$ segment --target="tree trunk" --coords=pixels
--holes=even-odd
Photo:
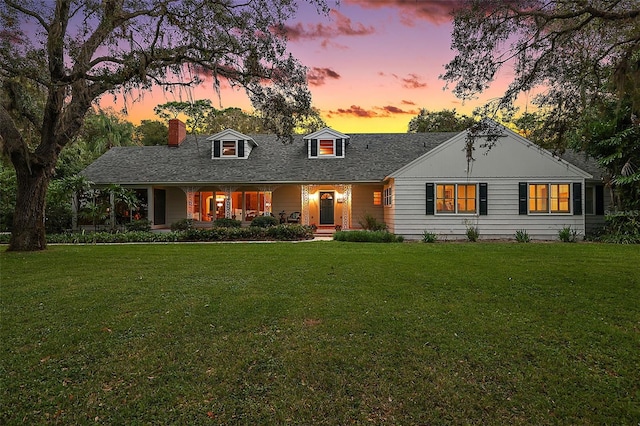
[[[25,167],[20,167],[16,169],[17,179],[17,195],[12,234],[9,243],[8,251],[36,251],[46,249],[46,242],[44,221],[45,217],[46,194],[50,178],[43,167],[35,167],[30,171]]]

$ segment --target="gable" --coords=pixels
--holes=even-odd
[[[350,138],[346,135],[329,128],[324,128],[320,130],[304,137],[305,142],[307,146],[308,158],[312,159],[329,158],[345,158],[346,145],[349,143]]]
[[[247,159],[252,149],[257,146],[257,143],[250,137],[232,129],[228,129],[208,137],[207,140],[211,141],[211,159]]]
[[[477,141],[473,155],[475,160],[467,164],[466,153],[466,138],[467,132],[462,132],[441,145],[394,172],[389,176],[395,178],[439,178],[460,179],[472,177],[477,178],[577,178],[591,178],[590,174],[571,164],[555,156],[548,151],[527,140],[509,129],[504,129],[504,136],[500,137],[491,149],[481,148],[482,141]]]

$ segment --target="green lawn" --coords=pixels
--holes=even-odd
[[[369,244],[326,242],[299,243],[54,246],[41,253],[1,253],[1,294],[0,424],[59,424],[398,424],[637,424],[640,420],[640,251],[637,246],[546,243],[527,244],[505,243]]]

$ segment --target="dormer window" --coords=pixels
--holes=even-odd
[[[325,128],[306,136],[304,139],[307,145],[308,151],[308,158],[344,158],[345,154],[345,149],[349,141],[349,137],[341,133],[335,131],[329,128]]]
[[[335,141],[333,140],[328,140],[324,139],[326,140],[319,140],[319,155],[322,156],[333,156],[335,151],[334,149]]]
[[[247,136],[231,129],[228,129],[207,138],[212,141],[212,159],[236,159],[234,158],[245,159],[249,157],[251,150],[257,146],[254,140]]]
[[[222,141],[222,156],[225,157],[235,157],[237,156],[237,152],[236,147],[237,141]]]

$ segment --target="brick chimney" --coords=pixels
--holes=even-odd
[[[168,144],[169,147],[177,147],[183,142],[186,137],[186,130],[185,123],[178,119],[169,119]]]

